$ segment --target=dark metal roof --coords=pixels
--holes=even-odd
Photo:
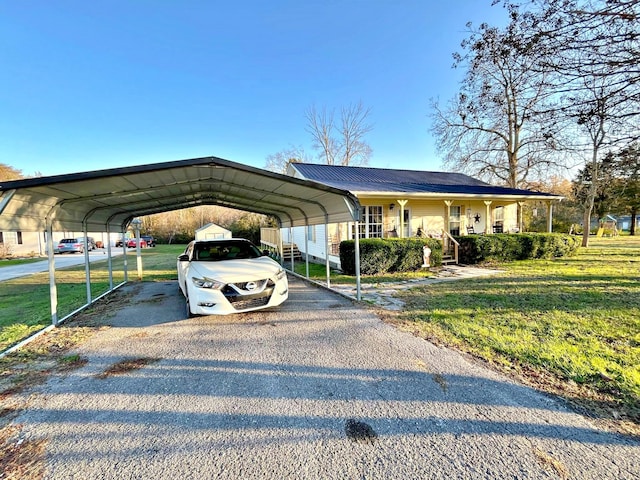
[[[563,198],[556,195],[526,190],[495,186],[461,173],[455,173],[424,171],[388,169],[303,163],[295,163],[291,165],[303,178],[313,180],[337,188],[350,191],[355,194],[368,192],[383,193],[429,194],[492,197],[542,198],[549,199],[558,199]]]
[[[135,217],[201,205],[216,205],[276,216],[283,227],[352,221],[359,215],[358,199],[347,191],[316,182],[294,178],[214,157],[201,158],[55,176],[0,182],[0,230],[44,231],[49,217],[54,230],[82,230],[85,225],[88,231],[120,231]]]

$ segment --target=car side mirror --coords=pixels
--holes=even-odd
[[[189,257],[188,254],[182,254],[178,256],[177,260],[181,262],[185,261],[189,261]]]
[[[262,251],[263,256],[269,256],[271,255],[270,251],[265,249],[265,250]]]

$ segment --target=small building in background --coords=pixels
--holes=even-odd
[[[195,231],[195,240],[204,240],[227,239],[232,238],[232,232],[218,225],[213,223],[209,223],[200,228]]]

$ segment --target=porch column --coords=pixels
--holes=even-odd
[[[517,214],[518,222],[518,231],[519,233],[523,233],[523,209],[525,202],[520,201],[522,202],[517,202],[517,206],[518,210]]]
[[[492,234],[493,232],[493,223],[491,217],[491,212],[490,207],[492,203],[492,201],[484,201],[485,206],[486,210],[485,215],[485,234]]]
[[[453,201],[449,200],[445,200],[444,202],[446,206],[444,222],[444,226],[443,230],[448,233],[449,232],[450,214],[450,208],[453,203]]]
[[[404,208],[408,202],[408,200],[396,200],[397,202],[400,206],[400,238],[405,238],[405,234],[404,233],[405,229],[404,218]]]
[[[547,204],[548,209],[547,224],[547,231],[552,234],[552,230],[553,210],[553,205],[551,201],[548,201]]]

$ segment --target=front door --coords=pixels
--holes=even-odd
[[[397,220],[398,230],[400,231],[402,225],[404,225],[404,228],[402,232],[401,237],[406,238],[410,237],[412,232],[411,227],[411,209],[405,206],[403,212],[403,216],[404,224],[402,222],[400,217],[402,209],[398,209]]]

